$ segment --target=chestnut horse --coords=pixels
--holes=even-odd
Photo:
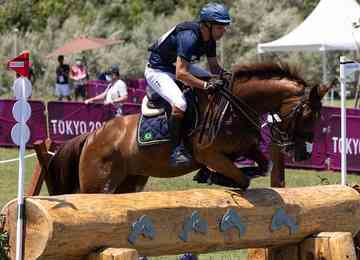
[[[52,183],[49,191],[51,195],[77,192],[84,193],[124,193],[141,191],[150,177],[170,178],[187,174],[205,165],[211,168],[237,183],[239,188],[247,189],[250,180],[242,171],[234,165],[233,160],[238,156],[242,155],[255,160],[263,171],[268,167],[268,162],[264,156],[258,149],[260,127],[259,122],[259,116],[266,113],[270,113],[281,119],[272,128],[273,136],[280,144],[299,155],[304,154],[306,145],[312,142],[315,122],[319,117],[321,106],[321,100],[329,88],[322,86],[308,87],[305,82],[294,69],[287,65],[269,64],[254,64],[234,67],[230,91],[221,90],[216,95],[224,95],[230,102],[229,114],[231,119],[227,124],[222,126],[212,142],[207,145],[199,144],[200,131],[194,131],[192,135],[185,138],[186,143],[192,150],[193,160],[190,166],[184,166],[174,167],[169,164],[170,144],[165,143],[144,147],[140,147],[137,142],[137,127],[139,119],[139,114],[117,117],[107,122],[100,128],[90,133],[76,137],[63,145],[53,157],[49,166]],[[208,104],[212,98],[204,90],[194,89],[198,96],[200,114],[204,115]]]

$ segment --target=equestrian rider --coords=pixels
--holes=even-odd
[[[216,55],[216,41],[221,39],[226,31],[226,26],[230,25],[231,19],[228,10],[224,5],[216,3],[210,3],[201,8],[199,21],[185,22],[179,24],[166,33],[161,37],[149,48],[150,54],[149,60],[145,70],[145,77],[150,88],[156,92],[168,102],[171,104],[172,108],[171,116],[169,120],[169,130],[171,138],[172,152],[170,159],[170,163],[175,166],[180,164],[187,165],[191,162],[191,156],[186,150],[181,140],[181,130],[182,120],[187,107],[185,98],[180,88],[175,82],[176,79],[188,86],[203,89],[213,93],[219,84],[218,81],[210,79],[209,83],[198,78],[201,77],[211,77],[210,73],[192,63],[199,61],[200,57],[206,55],[209,68],[212,74],[219,74],[224,71],[218,62]]]

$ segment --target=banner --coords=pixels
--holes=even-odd
[[[27,148],[32,148],[35,141],[40,140],[45,140],[47,137],[47,129],[45,113],[45,106],[43,102],[39,101],[29,100],[28,102],[31,108],[31,115],[30,119],[26,123],[30,129],[30,140],[27,144]],[[13,117],[12,112],[13,107],[16,100],[14,99],[0,99],[0,146],[5,147],[11,147],[16,146],[13,142],[11,138],[11,130],[13,126],[17,123]]]
[[[93,131],[102,126],[104,122],[114,117],[115,109],[112,105],[94,104],[85,104],[81,102],[68,102],[52,101],[47,103],[48,119],[46,122],[45,111],[45,104],[41,101],[29,100],[32,112],[28,124],[31,134],[30,140],[26,147],[32,148],[35,141],[40,140],[44,140],[48,137],[47,128],[49,132],[49,137],[55,143],[62,143],[72,138],[81,134]],[[340,149],[342,141],[340,137],[340,108],[332,107],[323,107],[320,120],[316,126],[314,139],[313,154],[311,159],[303,162],[294,162],[288,157],[285,163],[286,167],[291,168],[325,170],[325,169],[340,170],[341,166],[340,156],[341,157]],[[360,109],[347,109],[347,138],[346,142],[347,152],[347,162],[349,171],[353,171],[360,172]],[[10,99],[0,99],[0,147],[14,147],[10,134],[15,122],[12,115],[12,109],[16,100]],[[262,133],[262,140],[260,147],[264,154],[269,157],[269,147],[270,141],[269,130],[265,126]],[[123,105],[123,111],[125,115],[139,113],[142,105],[129,102]],[[253,165],[253,162],[244,158],[238,158],[236,163],[239,167]],[[145,92],[139,89],[140,96]]]
[[[101,80],[88,80],[86,83],[86,97],[87,99],[98,95],[104,92],[109,82]]]
[[[290,168],[309,169],[324,170],[330,168],[334,170],[340,170],[340,156],[339,151],[334,149],[335,145],[339,146],[338,139],[340,131],[340,108],[332,107],[322,107],[321,116],[315,127],[315,131],[312,156],[310,160],[298,162],[294,162],[292,158],[286,157],[285,160],[285,167]],[[356,109],[348,109],[347,114],[351,119],[348,118],[348,130],[350,146],[352,149],[348,151],[352,153],[355,148],[359,150],[360,142],[359,144],[356,137],[360,135],[360,110]],[[262,129],[262,139],[260,145],[260,149],[268,158],[270,157],[269,150],[269,146],[271,141],[269,137],[269,131],[267,127]],[[360,171],[360,163],[356,163],[356,161],[360,161],[360,157],[357,159],[352,159],[348,160],[349,169],[353,171]],[[245,158],[239,158],[235,163],[239,166],[253,165],[253,161],[249,160],[245,160]],[[352,117],[349,115],[357,115],[359,116]],[[357,133],[356,129],[359,129],[358,133]],[[329,166],[329,158],[331,163]],[[349,130],[351,127],[352,131]]]
[[[360,171],[360,115],[347,115],[347,137],[345,141],[346,143],[347,165],[348,171]],[[327,149],[329,153],[330,165],[330,169],[335,170],[341,170],[341,146],[343,141],[341,137],[341,130],[340,126],[341,122],[341,118],[339,114],[335,114],[331,116],[329,124],[329,133],[327,143]]]
[[[321,116],[315,127],[314,139],[313,144],[313,151],[311,159],[304,161],[296,162],[291,159],[293,158],[286,157],[285,165],[289,168],[298,168],[323,170],[328,168],[327,161],[327,142],[328,124],[331,114],[335,112],[332,108],[323,107],[321,112]]]
[[[80,102],[68,102],[52,101],[48,103],[48,118],[49,136],[52,141],[56,143],[61,143],[81,134],[93,131],[102,126],[104,122],[114,117],[115,109],[111,106],[105,106],[102,104],[87,104]]]

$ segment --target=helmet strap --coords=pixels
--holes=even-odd
[[[212,23],[208,22],[206,23],[205,24],[206,28],[209,30],[210,40],[214,40],[213,37],[212,31],[213,25]]]
[[[215,41],[213,37],[213,31],[212,33],[213,25],[214,24],[211,24],[210,27],[210,39],[213,41]]]

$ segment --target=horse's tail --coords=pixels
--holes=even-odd
[[[78,192],[79,188],[79,164],[81,152],[83,148],[85,142],[89,134],[85,133],[70,140],[66,142],[61,146],[50,160],[48,167],[49,178],[47,178],[48,182],[48,189],[49,195],[69,194]]]

